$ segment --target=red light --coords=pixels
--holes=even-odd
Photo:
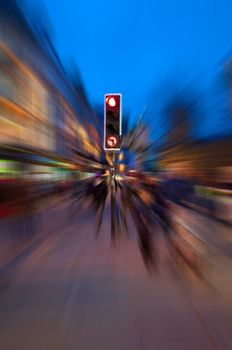
[[[117,101],[116,98],[115,98],[112,96],[108,96],[106,99],[107,104],[111,107],[115,107],[117,105]]]

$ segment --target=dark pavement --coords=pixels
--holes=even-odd
[[[158,239],[158,257],[159,263],[155,272],[149,274],[144,265],[138,249],[134,225],[129,223],[130,239],[125,238],[114,247],[110,244],[110,230],[109,209],[106,210],[102,231],[97,241],[94,235],[96,225],[93,215],[88,211],[69,217],[69,206],[59,209],[67,212],[63,215],[64,224],[60,224],[32,246],[27,247],[27,254],[21,253],[21,257],[8,263],[1,274],[0,303],[0,349],[7,350],[61,350],[75,349],[80,350],[130,350],[173,350],[232,349],[232,281],[228,282],[229,259],[226,267],[218,256],[217,264],[206,268],[207,284],[204,280],[200,280],[190,271],[178,267],[169,254],[161,235]],[[50,214],[50,219],[58,222],[57,212]]]

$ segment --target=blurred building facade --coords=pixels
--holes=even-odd
[[[32,27],[24,16],[22,9],[15,0],[2,0],[0,4],[0,121],[1,125],[0,136],[1,158],[11,158],[17,154],[19,159],[26,157],[27,161],[32,158],[39,163],[44,162],[52,163],[54,161],[68,165],[72,163],[77,149],[81,153],[87,153],[95,152],[93,130],[89,132],[85,129],[89,119],[93,118],[93,112],[87,99],[82,90],[70,80],[58,57],[47,32],[42,26]]]

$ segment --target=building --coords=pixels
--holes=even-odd
[[[43,27],[34,28],[24,15],[23,11],[15,0],[2,0],[0,4],[0,123],[1,127],[0,134],[0,158],[11,159],[29,164],[45,165],[68,169],[78,167],[80,158],[77,154],[84,154],[84,158],[93,152],[95,152],[91,135],[85,127],[92,118],[93,111],[84,93],[73,84],[63,67],[48,35]]]

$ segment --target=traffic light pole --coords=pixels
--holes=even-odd
[[[115,151],[120,150],[121,146],[122,124],[122,94],[118,93],[110,93],[104,95],[104,142],[103,147],[106,152],[108,151],[110,156],[110,177],[111,215],[111,232],[112,242],[114,242],[116,237],[117,231],[117,209],[116,194],[117,190],[116,171],[116,155]]]
[[[115,177],[116,173],[115,159],[116,161],[115,152],[112,152],[111,155],[112,155],[113,173],[113,175],[111,171],[111,179],[110,183],[111,187],[111,225],[111,234],[112,240],[114,243],[116,236],[116,181]]]

